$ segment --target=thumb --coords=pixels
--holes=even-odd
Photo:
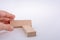
[[[11,31],[13,30],[13,27],[11,25],[7,24],[0,23],[0,30],[4,30]]]

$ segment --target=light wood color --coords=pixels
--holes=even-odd
[[[22,28],[28,37],[31,37],[36,36],[36,32],[32,27],[32,21],[30,20],[14,20],[10,22],[10,26],[11,25],[15,28]]]
[[[23,29],[28,37],[36,36],[36,31],[29,25],[23,25],[23,27],[22,25]]]
[[[23,25],[31,25],[32,27],[32,23],[31,22],[33,21],[29,20],[14,20],[10,22],[10,26],[11,25],[15,28],[22,28]]]

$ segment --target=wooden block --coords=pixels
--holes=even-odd
[[[32,25],[31,20],[14,20],[10,22],[10,26],[11,25],[15,28],[23,28],[23,29],[28,37],[36,36],[36,32],[32,27]]]
[[[10,22],[10,26],[11,25],[16,28],[22,28],[23,25],[28,25],[32,26],[31,20],[14,20]]]
[[[22,25],[23,29],[28,37],[31,37],[36,36],[36,31],[29,25],[23,25],[23,27]]]

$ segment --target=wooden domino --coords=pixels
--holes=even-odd
[[[23,30],[24,30],[28,37],[35,36],[36,36],[36,31],[29,25],[23,25],[22,28],[23,26]]]
[[[28,37],[36,36],[36,32],[32,27],[32,21],[30,20],[14,20],[10,22],[10,26],[11,25],[15,28],[22,28]]]
[[[23,25],[31,25],[32,26],[31,20],[14,20],[9,23],[15,28],[22,28]]]

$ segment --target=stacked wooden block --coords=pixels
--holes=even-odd
[[[32,21],[30,20],[13,20],[15,21],[11,21],[10,24],[15,28],[23,28],[24,31],[28,37],[36,36],[36,32],[32,27]]]

